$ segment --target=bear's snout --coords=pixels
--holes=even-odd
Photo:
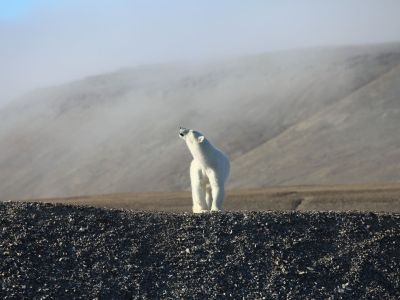
[[[180,137],[184,137],[185,135],[188,131],[188,129],[180,127],[179,131],[179,135]]]

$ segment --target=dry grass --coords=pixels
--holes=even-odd
[[[328,211],[326,210],[343,211],[355,210],[362,211],[393,212],[400,212],[400,184],[391,184],[338,185],[334,186],[304,186],[274,187],[262,189],[244,190],[235,190],[229,191],[225,203],[225,209],[231,211],[241,211],[245,210],[254,211],[275,210]],[[120,208],[138,210],[149,210],[183,212],[191,210],[191,196],[189,192],[166,192],[164,193],[126,193],[102,195],[82,196],[63,198],[33,199],[27,200],[54,203],[61,203],[113,208]]]

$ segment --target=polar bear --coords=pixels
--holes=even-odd
[[[221,151],[212,145],[200,132],[193,130],[180,127],[179,131],[179,135],[186,143],[193,157],[190,167],[190,172],[193,206],[193,213],[200,213],[208,211],[222,211],[222,207],[225,195],[224,188],[225,183],[229,175],[230,169],[230,163],[228,157]]]

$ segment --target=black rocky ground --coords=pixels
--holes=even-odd
[[[31,203],[0,203],[0,299],[68,299],[79,298],[88,299],[173,298],[210,299],[222,298],[249,299],[354,299],[365,298],[394,299],[400,297],[400,215],[382,215],[370,213],[311,213],[289,212],[228,213],[195,215],[190,214],[148,213],[59,205]]]

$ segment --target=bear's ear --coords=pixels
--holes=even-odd
[[[198,143],[202,143],[205,139],[205,137],[203,136],[199,136],[197,140],[198,140]]]

